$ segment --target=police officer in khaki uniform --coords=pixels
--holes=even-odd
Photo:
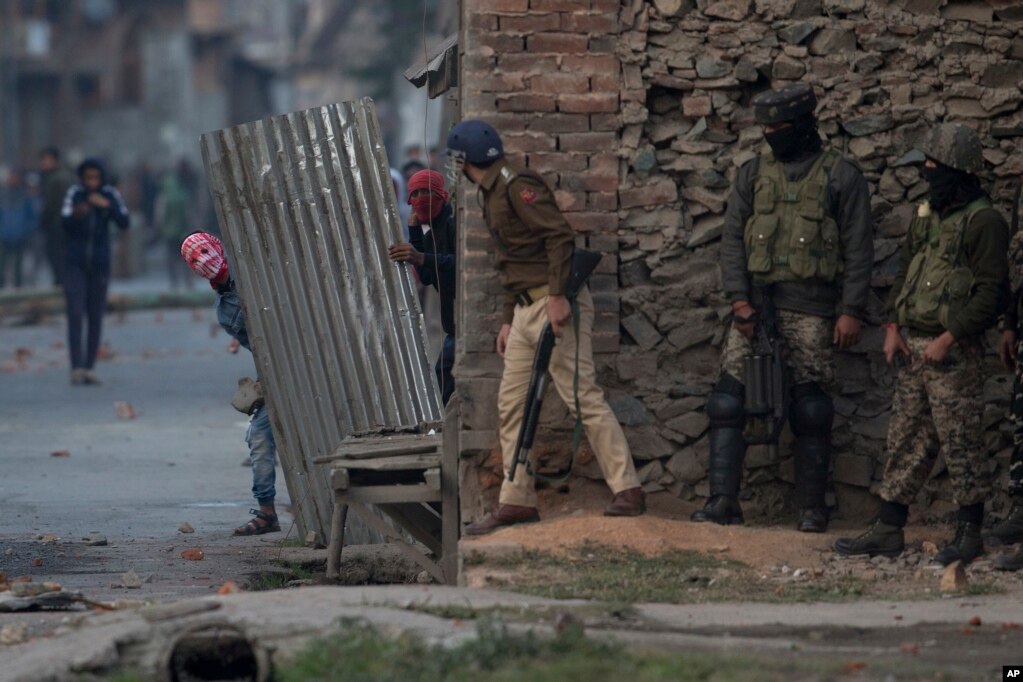
[[[985,501],[992,488],[983,428],[983,336],[1003,311],[1007,280],[1008,227],[984,190],[977,175],[984,168],[981,141],[974,130],[963,124],[948,123],[937,126],[921,146],[922,173],[930,186],[929,201],[920,205],[909,227],[890,297],[884,351],[889,364],[902,357],[906,365],[899,371],[887,441],[887,460],[880,492],[884,504],[870,529],[858,537],[838,539],[834,549],[843,555],[897,555],[903,551],[908,508],[922,488],[940,451],[952,482],[953,499],[959,506],[956,536],[934,557],[939,563],[970,562],[984,552],[981,530]]]
[[[769,300],[777,311],[777,323],[790,385],[789,423],[795,436],[795,495],[800,514],[797,528],[805,532],[824,532],[828,521],[824,495],[830,463],[830,439],[834,410],[828,389],[833,379],[833,351],[857,344],[868,298],[873,257],[872,227],[867,183],[856,165],[834,150],[823,148],[814,114],[817,101],[811,86],[795,84],[758,94],[752,101],[756,121],[762,125],[769,148],[740,168],[727,207],[720,255],[723,285],[732,304],[733,322],[723,349],[720,379],[709,397],[706,409],[710,422],[710,499],[691,519],[726,524],[744,523],[738,497],[746,446],[744,358],[751,353],[755,318],[754,297]]]
[[[537,344],[546,321],[550,321],[557,338],[549,369],[553,384],[570,411],[575,411],[576,349],[578,345],[578,399],[588,440],[614,496],[604,513],[613,516],[634,516],[645,512],[645,500],[624,433],[596,380],[592,351],[593,300],[585,287],[577,299],[581,314],[577,342],[566,292],[574,246],[574,233],[562,215],[549,188],[539,176],[507,162],[497,130],[482,121],[470,120],[457,124],[448,135],[448,152],[462,163],[464,175],[480,188],[485,220],[494,240],[496,261],[505,294],[496,350],[505,361],[498,400],[500,440],[506,472],[512,464]],[[503,481],[498,508],[465,529],[467,535],[482,535],[500,527],[539,520],[533,476],[521,468],[513,481]]]

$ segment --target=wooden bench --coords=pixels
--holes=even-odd
[[[363,521],[383,535],[440,583],[457,584],[458,501],[457,484],[457,452],[453,451],[446,457],[443,451],[443,440],[440,433],[424,434],[374,435],[346,438],[333,454],[313,461],[331,466],[330,483],[335,498],[328,545],[327,578],[338,578],[348,510],[353,508]],[[374,513],[372,507],[385,514],[401,532]]]

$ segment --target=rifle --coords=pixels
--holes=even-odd
[[[548,370],[555,343],[555,336],[551,325],[548,321],[543,327],[534,358],[532,374],[525,399],[525,407],[515,450],[515,455],[507,475],[509,481],[514,481],[517,469],[521,465],[526,466],[527,472],[532,473],[528,459],[538,424],[544,395],[548,382]],[[602,258],[600,254],[576,248],[572,257],[570,275],[566,296],[572,305],[573,328],[576,340],[576,352],[574,386],[576,421],[573,452],[573,463],[581,436],[581,415],[578,395],[579,315],[577,297]],[[559,476],[567,476],[573,466],[571,462],[566,472],[559,472]]]
[[[745,409],[752,422],[747,430],[746,444],[776,446],[788,413],[788,389],[786,372],[782,352],[782,344],[777,325],[777,314],[769,285],[755,285],[753,299],[755,329],[752,344],[752,352],[744,358],[744,381],[746,388]]]

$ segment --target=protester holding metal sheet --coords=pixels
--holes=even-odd
[[[260,535],[281,530],[275,507],[276,449],[268,412],[258,382],[243,378],[231,405],[251,418],[245,438],[249,447],[253,478],[252,491],[260,508],[249,510],[255,518],[234,530],[234,534],[243,536]],[[247,349],[251,350],[245,322],[245,316],[234,280],[231,276],[223,245],[217,237],[209,233],[197,232],[186,237],[181,246],[181,256],[192,271],[210,282],[211,287],[217,292],[216,312],[218,321],[231,337]]]
[[[569,299],[575,235],[558,208],[552,192],[538,175],[512,165],[504,158],[502,142],[496,130],[482,121],[470,120],[455,125],[448,137],[449,154],[461,165],[464,175],[481,189],[485,219],[496,246],[496,266],[500,273],[505,294],[501,329],[497,339],[497,351],[505,361],[498,401],[500,437],[505,469],[511,469],[519,453],[519,438],[537,349],[548,323],[557,340],[549,359],[549,372],[560,397],[581,421],[598,462],[614,496],[604,513],[615,516],[634,516],[645,512],[645,499],[623,431],[596,380],[592,354],[593,301],[588,289],[582,286],[575,301]],[[514,477],[508,476],[502,485],[498,508],[465,529],[467,535],[483,535],[503,526],[539,521],[533,471],[528,461]]]
[[[456,261],[457,239],[454,210],[449,202],[449,195],[444,186],[444,178],[439,172],[421,169],[409,178],[407,201],[412,210],[409,219],[409,240],[391,245],[387,254],[393,262],[410,262],[416,269],[423,284],[439,291],[441,322],[445,337],[442,349],[437,361],[436,372],[444,404],[448,402],[454,390],[453,370],[455,355],[455,321]]]

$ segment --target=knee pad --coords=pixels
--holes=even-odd
[[[723,374],[709,396],[706,408],[706,412],[712,428],[743,428],[745,419],[744,403],[745,389],[743,384],[729,374]]]
[[[795,436],[812,435],[829,435],[831,430],[834,416],[834,408],[832,398],[817,384],[812,382],[796,385],[791,392],[792,402],[790,407],[789,422]]]

